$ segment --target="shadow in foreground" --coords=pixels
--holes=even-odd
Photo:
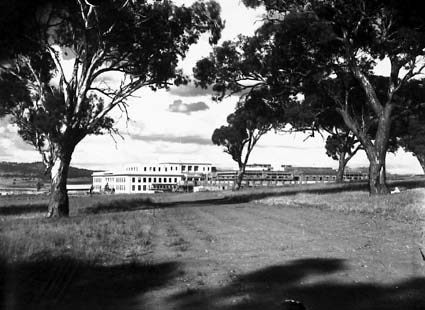
[[[31,213],[43,213],[43,212],[47,213],[48,207],[47,203],[41,203],[37,204],[19,205],[10,205],[5,207],[1,207],[0,210],[0,215],[19,215]]]
[[[132,199],[126,198],[128,199],[119,199],[108,201],[95,203],[94,205],[83,209],[80,209],[78,213],[81,214],[92,214],[107,213],[124,212],[155,208],[162,205],[161,203],[156,203],[150,198],[136,198]]]
[[[99,309],[132,309],[141,302],[138,298],[146,292],[164,285],[175,276],[179,268],[177,263],[149,264],[140,264],[132,263],[121,265],[107,266],[81,261],[67,257],[38,259],[27,263],[12,264],[0,263],[0,308],[7,310],[30,309],[88,309],[92,310]]]
[[[425,309],[425,278],[415,278],[401,282],[384,285],[370,282],[362,282],[358,283],[347,281],[336,281],[326,277],[335,272],[343,272],[346,268],[343,260],[333,259],[319,259],[314,258],[291,261],[289,264],[272,266],[250,273],[236,276],[225,286],[217,288],[203,288],[192,290],[172,296],[169,301],[177,309],[224,309],[252,310],[257,309],[272,310],[276,309],[283,310],[293,308],[285,308],[284,301],[290,299],[300,301],[308,310],[374,310],[378,309],[395,310]]]

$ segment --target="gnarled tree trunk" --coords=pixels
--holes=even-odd
[[[368,158],[370,162],[369,175],[369,180],[370,194],[373,195],[388,194],[389,190],[386,181],[386,166],[385,164],[391,125],[391,118],[392,106],[388,104],[388,105],[384,107],[382,112],[379,117],[377,131],[373,147],[369,147],[365,149]]]
[[[390,193],[386,183],[386,178],[385,163],[386,153],[380,154],[378,157],[372,150],[366,151],[368,156],[370,164],[369,169],[369,191],[371,195],[377,195]]]
[[[234,186],[234,190],[239,190],[241,188],[243,179],[245,172],[245,166],[241,166],[243,167],[239,167],[235,182]]]
[[[342,115],[346,124],[356,135],[359,139],[365,150],[370,163],[369,170],[369,187],[371,195],[387,194],[389,191],[386,182],[385,161],[390,134],[391,124],[391,117],[394,106],[392,99],[397,89],[395,86],[400,68],[399,64],[391,63],[391,76],[389,80],[389,88],[387,102],[384,104],[380,101],[374,88],[367,76],[361,70],[354,62],[351,68],[353,74],[360,83],[364,91],[367,98],[368,104],[373,111],[377,118],[377,129],[373,142],[368,135],[367,131],[362,131],[348,115]]]
[[[69,200],[66,186],[67,186],[68,173],[72,155],[74,148],[72,147],[59,147],[54,155],[54,162],[51,168],[51,185],[50,198],[49,200],[47,217],[65,217],[69,216]]]

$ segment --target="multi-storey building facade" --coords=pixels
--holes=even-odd
[[[190,188],[210,179],[212,168],[211,164],[207,163],[171,163],[161,163],[157,165],[146,165],[134,164],[125,166],[123,170],[113,171],[94,172],[92,175],[93,179],[93,187],[95,192],[110,191],[117,193],[152,193],[162,191],[176,191],[182,188]]]
[[[145,165],[135,164],[125,166],[123,170],[98,172],[93,172],[93,187],[95,192],[136,193],[147,193],[177,191],[210,190],[228,189],[232,188],[237,176],[237,170],[217,170],[209,163],[181,163],[169,162],[156,165]],[[334,182],[336,178],[336,169],[324,167],[304,167],[282,166],[282,169],[274,170],[270,164],[253,164],[247,166],[242,185],[246,187],[267,186],[281,186],[285,184],[302,183],[319,183]],[[344,181],[356,181],[367,180],[367,173],[359,169],[346,169],[344,176]]]
[[[242,186],[247,186],[251,187],[260,186],[279,186],[289,182],[293,180],[293,174],[284,171],[264,170],[255,170],[251,168],[245,171],[244,176],[242,183]],[[223,188],[227,188],[232,187],[237,177],[238,172],[235,170],[220,170],[213,174],[211,185],[216,186]]]
[[[252,187],[259,186],[281,186],[285,184],[304,183],[321,183],[334,182],[336,179],[336,170],[328,167],[295,167],[286,165],[282,165],[282,169],[274,170],[269,164],[255,164],[247,166],[242,183],[242,186]],[[222,189],[232,188],[237,176],[237,170],[219,170],[213,174],[212,181],[212,185]],[[367,173],[359,169],[346,169],[344,176],[344,181],[360,181],[369,179]]]

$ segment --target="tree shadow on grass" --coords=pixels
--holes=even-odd
[[[243,190],[237,192],[225,193],[223,197],[219,191],[220,197],[213,197],[203,198],[202,195],[192,196],[185,200],[173,200],[173,198],[163,201],[156,201],[155,197],[149,198],[130,198],[111,200],[101,202],[97,202],[88,207],[78,210],[78,214],[89,214],[110,213],[130,211],[143,210],[162,208],[170,208],[182,206],[189,207],[191,206],[196,207],[207,205],[223,205],[247,203],[251,201],[274,196],[286,196],[304,192],[313,193],[328,193],[345,191],[350,190],[359,190],[367,188],[365,184],[359,183],[360,184],[340,185],[336,187],[323,187],[318,189],[313,187],[312,188],[304,187],[291,188],[291,187],[263,189]],[[213,195],[217,195],[217,192],[213,193],[209,192],[204,196]],[[178,193],[174,198],[179,198]]]
[[[367,191],[368,187],[367,183],[362,182],[356,183],[332,184],[325,185],[321,184],[313,184],[302,186],[296,186],[290,185],[282,187],[248,189],[235,192],[228,193],[214,192],[209,192],[204,195],[192,195],[185,199],[179,199],[179,195],[171,196],[162,201],[157,201],[155,196],[149,197],[134,197],[129,196],[124,198],[120,197],[115,198],[110,196],[104,201],[94,200],[90,203],[90,197],[87,197],[87,207],[82,207],[77,209],[76,213],[81,215],[123,212],[162,208],[170,208],[182,206],[190,207],[191,206],[197,207],[207,205],[224,205],[248,203],[252,201],[270,197],[289,196],[295,195],[301,193],[322,194],[329,193],[336,193],[346,191]],[[19,215],[29,213],[36,213],[47,212],[47,203],[41,203],[30,205],[13,205],[0,208],[0,215]],[[425,179],[419,179],[417,180],[410,180],[389,182],[389,186],[401,186],[407,189],[419,187],[425,187]]]
[[[120,265],[108,266],[82,261],[68,257],[57,257],[40,259],[26,263],[12,264],[0,263],[0,308],[5,310],[34,309],[53,309],[57,310],[72,309],[133,309],[136,305],[140,305],[139,297],[150,290],[163,286],[177,275],[179,267],[178,263],[146,264],[131,263]]]
[[[79,210],[78,214],[88,214],[111,213],[120,212],[141,210],[146,209],[150,209],[160,207],[168,203],[159,203],[155,202],[150,198],[135,198],[133,199],[129,198],[124,199],[119,199],[102,202],[98,202],[88,207]]]
[[[356,183],[330,184],[326,185],[320,184],[315,184],[303,186],[296,186],[290,185],[282,187],[251,189],[243,190],[236,192],[226,193],[220,197],[213,197],[203,198],[202,195],[198,196],[193,196],[186,200],[179,200],[173,201],[173,198],[162,201],[156,201],[155,197],[151,198],[118,199],[116,200],[98,203],[93,206],[80,210],[80,213],[87,214],[107,213],[139,210],[161,208],[170,208],[182,206],[188,207],[192,206],[197,207],[207,205],[223,205],[247,203],[252,201],[270,197],[286,196],[290,196],[302,193],[320,194],[331,193],[337,193],[345,191],[367,191],[369,185],[364,182],[358,182]],[[405,181],[389,182],[389,186],[402,186],[407,189],[419,187],[425,187],[425,179],[418,180],[409,180]],[[214,193],[209,192],[204,196],[214,195]],[[180,197],[176,193],[176,198]]]
[[[6,215],[4,216],[13,215],[19,215],[31,213],[38,213],[47,212],[47,203],[38,203],[36,204],[32,204],[24,205],[26,204],[14,205],[10,205],[3,207],[0,208],[0,215]]]
[[[343,260],[333,259],[314,259],[296,260],[284,265],[272,266],[249,273],[234,277],[227,285],[217,288],[203,288],[185,292],[172,296],[169,301],[175,305],[175,309],[184,310],[192,309],[251,310],[257,309],[270,310],[276,309],[283,310],[293,308],[285,308],[283,301],[287,299],[293,299],[302,302],[308,310],[374,310],[378,309],[395,310],[425,309],[425,278],[415,278],[400,282],[388,284],[365,282],[355,283],[348,280],[342,281],[337,281],[326,276],[338,271],[342,272],[348,268]]]

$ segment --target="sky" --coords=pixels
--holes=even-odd
[[[218,103],[211,99],[210,92],[191,86],[182,86],[168,91],[160,90],[154,92],[148,89],[140,89],[129,102],[129,120],[117,110],[114,114],[121,136],[88,136],[77,146],[70,165],[95,170],[118,169],[130,163],[191,162],[208,162],[220,168],[235,168],[236,164],[229,155],[223,152],[223,148],[212,144],[211,137],[215,128],[225,125],[227,115],[233,112],[238,98],[233,96]],[[299,133],[295,134],[270,132],[262,138],[252,152],[249,163],[270,163],[277,169],[282,165],[325,167],[337,167],[337,162],[327,156],[324,147],[326,137],[318,135],[308,139],[306,134]],[[247,9],[237,0],[218,0],[222,8],[222,18],[226,21],[226,26],[222,33],[222,40],[232,40],[239,34],[252,35],[258,26],[263,12],[259,10]],[[25,143],[17,134],[17,128],[6,119],[0,119],[0,161],[29,162],[40,161],[41,157],[31,145]],[[387,155],[387,170],[391,173],[404,173],[421,174],[422,170],[416,159],[409,153],[399,152]],[[212,49],[205,36],[199,43],[191,48],[186,58],[181,63],[184,72],[190,74],[197,60],[208,55]],[[369,165],[366,157],[362,151],[349,162],[350,167],[364,167]],[[174,2],[188,5],[193,1],[181,0]]]

